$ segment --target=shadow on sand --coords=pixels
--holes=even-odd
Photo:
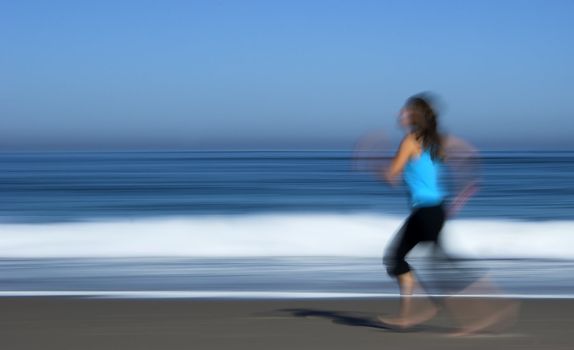
[[[320,318],[328,320],[336,324],[348,326],[374,328],[380,330],[395,332],[431,332],[444,333],[453,330],[443,327],[424,325],[419,325],[415,327],[404,329],[393,327],[385,324],[378,321],[374,315],[365,313],[352,313],[348,312],[311,309],[296,308],[294,309],[282,309],[277,311],[281,313],[286,313],[298,318]]]

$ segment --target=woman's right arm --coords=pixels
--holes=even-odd
[[[391,162],[391,164],[388,168],[383,170],[383,177],[385,181],[392,185],[396,185],[399,179],[399,176],[403,171],[406,164],[413,154],[416,149],[416,145],[414,140],[411,135],[407,135],[400,144],[399,148],[396,153]]]

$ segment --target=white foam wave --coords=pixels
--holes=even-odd
[[[388,241],[401,225],[403,218],[383,215],[357,214],[293,214],[240,216],[200,217],[80,223],[36,224],[0,224],[0,257],[9,258],[121,257],[236,257],[313,256],[379,257]],[[482,219],[478,220],[455,220],[448,223],[444,233],[446,251],[459,256],[473,258],[541,258],[574,259],[574,221],[532,222]]]

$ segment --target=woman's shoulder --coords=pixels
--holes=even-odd
[[[403,138],[401,142],[402,143],[409,145],[414,145],[418,144],[418,141],[414,133],[407,133]]]
[[[422,146],[417,138],[414,133],[410,133],[406,135],[405,136],[401,142],[401,147],[404,147],[411,150],[415,153],[420,153]]]

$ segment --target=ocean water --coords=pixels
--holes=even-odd
[[[405,189],[385,186],[369,173],[356,171],[349,151],[248,151],[236,152],[206,151],[202,152],[74,152],[0,153],[0,295],[56,294],[199,297],[310,297],[388,295],[399,292],[381,265],[381,254],[409,211]],[[458,260],[457,267],[464,271],[486,273],[500,286],[501,293],[530,296],[574,296],[574,152],[483,152],[476,168],[479,190],[447,224],[443,233],[446,251]],[[441,268],[429,268],[426,249],[414,251],[411,260],[421,278],[431,285]],[[446,188],[455,189],[460,178],[447,177]]]

